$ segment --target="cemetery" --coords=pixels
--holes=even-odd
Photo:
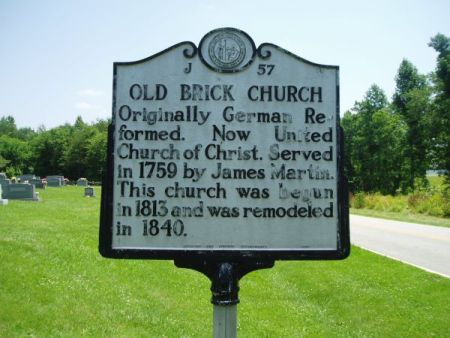
[[[36,189],[44,189],[48,186],[53,187],[63,187],[66,183],[64,176],[47,176],[47,178],[43,179],[33,174],[29,174],[19,175],[18,177],[10,179],[5,173],[0,173],[0,199],[2,199],[0,203],[7,204],[7,200],[14,199],[14,200],[35,201],[40,201],[39,192],[36,192]],[[81,182],[86,182],[88,181],[84,178]]]

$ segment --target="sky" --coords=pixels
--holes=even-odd
[[[435,70],[437,53],[428,45],[431,37],[439,33],[450,36],[450,1],[446,0],[309,1],[295,0],[230,0],[226,1],[138,0],[53,0],[0,0],[0,117],[13,116],[19,128],[28,127],[35,129],[44,126],[48,129],[67,123],[73,124],[79,115],[88,123],[111,117],[113,70],[113,62],[138,60],[157,53],[181,41],[191,41],[198,45],[202,37],[211,30],[222,27],[234,27],[242,30],[251,36],[257,46],[265,42],[276,44],[301,57],[316,63],[340,66],[341,112],[351,109],[356,101],[361,101],[372,83],[379,85],[390,98],[395,90],[395,76],[402,59],[409,59],[423,75]]]

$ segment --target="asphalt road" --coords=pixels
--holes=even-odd
[[[428,271],[450,278],[450,228],[441,227],[394,221],[360,216],[350,215],[350,224],[351,242],[355,245],[374,252],[415,266]]]

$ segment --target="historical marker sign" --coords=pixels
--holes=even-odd
[[[100,250],[103,256],[121,258],[155,258],[170,259],[220,256],[224,258],[254,257],[276,259],[331,259],[347,257],[349,250],[347,191],[342,169],[342,136],[339,125],[339,67],[314,64],[290,53],[275,45],[265,43],[256,48],[252,39],[240,30],[225,28],[209,32],[196,47],[192,42],[183,42],[138,62],[114,63],[113,117],[109,135],[108,174],[103,186],[100,237]]]

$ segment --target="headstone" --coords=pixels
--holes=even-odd
[[[3,192],[3,197],[7,199],[15,199],[24,200],[37,201],[39,200],[38,195],[35,191],[35,186],[31,184],[27,183],[18,183],[16,184],[12,184],[4,186],[3,187],[4,191]]]
[[[64,176],[54,175],[50,175],[52,176],[47,176],[47,185],[50,187],[62,187],[64,184]]]
[[[47,182],[41,179],[31,179],[33,180],[28,180],[28,183],[33,184],[36,188],[45,189],[47,184]]]
[[[79,178],[77,181],[77,186],[86,186],[84,187],[88,186],[88,180],[85,178]]]
[[[6,185],[8,185],[12,184],[10,179],[3,179],[5,180],[0,180],[0,185],[4,187]]]
[[[0,205],[4,205],[8,204],[8,200],[7,199],[3,199],[2,196],[2,185],[0,185]]]
[[[23,174],[24,175],[20,175],[18,178],[21,183],[25,183],[24,182],[36,179],[38,178],[33,174]]]
[[[85,190],[84,196],[87,197],[95,197],[95,192],[93,187],[86,187]]]
[[[0,187],[4,185],[8,185],[11,184],[11,180],[7,178],[6,174],[4,173],[0,173]],[[1,192],[0,194],[0,199],[1,197]]]

